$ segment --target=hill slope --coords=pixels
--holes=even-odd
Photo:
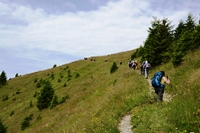
[[[1,92],[0,97],[2,99],[0,102],[0,117],[2,117],[2,122],[8,127],[7,132],[47,133],[54,132],[58,133],[65,132],[75,133],[104,132],[114,133],[119,132],[118,125],[120,118],[128,112],[133,114],[132,121],[134,132],[168,132],[199,131],[200,106],[199,89],[200,84],[198,81],[200,73],[200,52],[198,49],[195,53],[190,53],[186,56],[183,64],[177,68],[173,68],[171,62],[150,70],[150,78],[157,70],[165,70],[171,79],[172,83],[172,87],[166,87],[166,91],[174,96],[173,100],[168,103],[157,104],[155,101],[157,95],[149,96],[149,83],[143,76],[139,74],[139,69],[135,70],[128,68],[128,61],[134,51],[133,50],[105,56],[95,57],[96,61],[85,60],[81,60],[46,70],[25,75],[9,80],[7,85],[0,88]],[[68,98],[65,102],[52,109],[45,109],[40,112],[36,106],[37,98],[33,96],[39,92],[44,87],[42,86],[38,88],[37,86],[40,80],[43,81],[50,81],[59,100],[67,96]],[[25,130],[21,131],[21,124],[27,116],[32,116],[29,125]],[[114,61],[117,62],[118,70],[110,75],[110,69]],[[119,60],[123,60],[123,64],[119,65]],[[9,100],[3,100],[6,96]],[[103,61],[107,58],[107,62]]]

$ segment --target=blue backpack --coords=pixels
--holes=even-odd
[[[165,88],[165,85],[160,83],[163,76],[164,76],[162,72],[158,72],[156,73],[155,73],[152,79],[152,83],[151,81],[153,87],[158,87]]]

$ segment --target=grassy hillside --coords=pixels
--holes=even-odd
[[[128,68],[128,62],[131,56],[134,51],[128,51],[105,56],[95,57],[96,61],[84,60],[77,61],[50,69],[25,75],[9,80],[7,85],[0,88],[1,93],[0,94],[0,116],[4,125],[8,126],[7,131],[9,133],[23,132],[26,133],[81,133],[89,133],[93,132],[98,133],[105,133],[103,132],[115,133],[119,132],[117,127],[121,117],[127,113],[132,113],[132,119],[133,129],[135,133],[152,132],[200,132],[200,97],[199,99],[200,85],[199,81],[200,75],[200,50],[189,53],[180,67],[174,68],[171,63],[165,64],[151,70],[149,77],[152,77],[154,73],[159,70],[164,70],[171,80],[172,86],[166,86],[166,92],[174,96],[172,101],[168,103],[164,102],[159,104],[155,101],[157,95],[153,95],[153,98],[149,96],[149,84],[145,78],[139,73],[139,69],[135,70]],[[50,81],[59,100],[63,97],[68,97],[66,101],[52,109],[45,109],[41,111],[36,107],[37,99],[34,95],[40,92],[43,86],[38,88],[37,86],[40,81],[46,81]],[[30,125],[25,130],[21,131],[21,124],[25,118],[31,116]],[[110,71],[113,61],[117,63],[118,69],[117,71],[111,74]],[[123,65],[118,64],[121,59],[123,63]],[[108,60],[107,62],[103,61],[106,59]]]

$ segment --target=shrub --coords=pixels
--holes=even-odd
[[[30,100],[30,105],[29,106],[30,108],[33,107],[32,100]]]
[[[34,83],[38,82],[37,81],[37,78],[35,78]]]
[[[0,133],[6,133],[7,132],[7,128],[3,123],[1,117],[0,120]]]
[[[9,99],[7,94],[5,94],[4,96],[3,94],[3,98],[2,101],[5,101]]]
[[[69,96],[67,95],[63,97],[62,97],[61,101],[58,103],[60,104],[65,102],[67,98],[68,100]]]
[[[56,66],[58,65],[54,64],[53,68],[58,67]]]
[[[23,122],[21,124],[21,130],[25,130],[29,125],[30,127],[30,120],[32,120],[33,114],[28,115],[30,116],[25,117]]]
[[[114,73],[118,68],[116,62],[113,62],[113,64],[110,69],[110,73]]]
[[[52,79],[54,79],[54,73],[52,73],[51,76]]]
[[[50,106],[50,109],[52,109],[58,105],[58,98],[55,94],[54,96]]]
[[[19,88],[16,93],[16,94],[20,94],[21,93]]]
[[[18,77],[19,76],[17,72],[15,76],[16,77]]]
[[[66,83],[62,86],[65,87],[67,86]]]
[[[12,110],[10,114],[10,116],[14,115],[14,110]]]
[[[58,83],[62,82],[61,81],[61,79],[58,79]]]
[[[81,77],[80,76],[80,74],[78,73],[76,73],[75,78]]]
[[[37,120],[41,120],[42,118],[39,114],[36,118]]]

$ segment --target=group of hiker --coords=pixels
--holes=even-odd
[[[137,61],[131,60],[128,62],[129,68],[133,68],[134,70],[137,69],[138,63]]]
[[[162,101],[163,99],[163,97],[165,86],[167,83],[169,86],[170,82],[170,78],[169,80],[168,76],[165,76],[165,72],[163,71],[159,71],[154,74],[154,75],[151,79],[151,84],[155,91],[155,92],[158,96],[158,101]],[[140,74],[145,76],[146,79],[148,79],[148,75],[151,67],[151,64],[146,60],[147,61],[143,61],[140,66]],[[134,62],[134,60],[130,60],[128,63],[129,68],[131,68],[135,70],[138,68],[138,64],[139,64],[136,59]],[[95,58],[90,58],[90,61],[95,61]],[[122,60],[119,61],[120,65],[122,65]],[[84,58],[84,60],[86,60],[89,58]],[[105,62],[107,62],[107,59],[105,59]]]
[[[158,98],[157,101],[163,101],[163,97],[165,86],[165,84],[168,84],[169,86],[170,82],[170,78],[169,80],[168,76],[165,76],[165,72],[163,71],[160,71],[156,72],[151,80],[151,84],[154,89],[156,94],[157,94]],[[148,78],[148,74],[151,67],[151,64],[147,61],[143,61],[141,65],[140,66],[140,71],[141,75],[144,75],[147,80]],[[137,69],[138,63],[137,61],[131,60],[128,62],[129,68]]]
[[[148,74],[151,67],[151,65],[152,64],[148,63],[148,61],[143,61],[140,67],[140,72],[143,76],[144,74],[146,79],[148,78]],[[138,62],[133,60],[131,60],[128,62],[129,68],[133,68],[134,70],[137,69],[138,65]]]

